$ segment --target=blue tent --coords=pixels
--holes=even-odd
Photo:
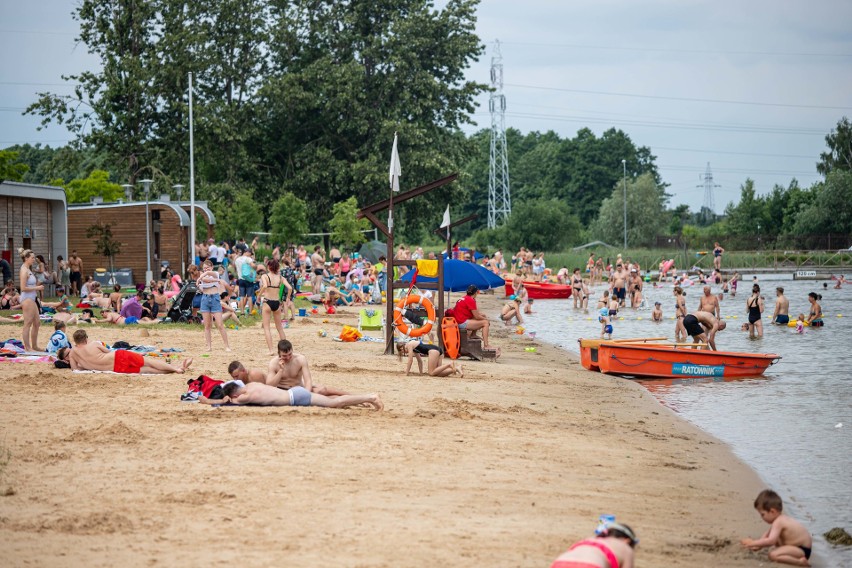
[[[444,261],[444,291],[457,292],[465,291],[471,284],[476,285],[481,290],[505,286],[503,278],[484,268],[473,263],[453,259]],[[428,282],[437,283],[437,277],[425,277],[418,275],[416,283]],[[413,274],[413,270],[403,275],[400,280],[410,282]]]

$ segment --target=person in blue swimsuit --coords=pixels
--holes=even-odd
[[[715,242],[713,251],[714,259],[714,267],[718,273],[721,269],[721,260],[724,250],[717,241]]]

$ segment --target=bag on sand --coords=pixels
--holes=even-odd
[[[340,335],[340,339],[345,342],[353,342],[357,341],[362,337],[362,333],[355,328],[348,326],[344,326],[342,330]]]
[[[187,381],[188,387],[187,393],[199,393],[207,398],[214,399],[220,399],[224,398],[221,386],[223,382],[204,375],[200,375],[195,379],[191,379]]]

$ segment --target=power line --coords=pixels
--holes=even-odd
[[[22,82],[0,81],[0,85],[19,86],[52,86],[71,87],[75,87],[78,85],[66,83],[48,83],[26,82]]]
[[[717,171],[729,173],[760,174],[798,175],[816,177],[820,177],[820,174],[810,172],[798,171],[768,170],[764,169],[742,168],[716,168]],[[658,164],[657,168],[678,171],[696,171],[697,168],[693,165],[666,165]]]
[[[74,36],[78,32],[62,32],[58,31],[38,30],[24,30],[4,29],[0,29],[0,33],[30,34],[47,35],[60,35],[58,36],[67,35]]]
[[[695,123],[672,123],[668,124],[661,122],[639,121],[620,119],[617,123],[638,126],[677,129],[723,131],[731,132],[781,134],[825,136],[825,131],[814,129],[805,129],[790,127],[784,128],[780,127],[758,126],[720,125]],[[611,120],[569,115],[565,116],[531,113],[506,113],[512,116],[523,118],[543,119],[573,122],[604,124],[612,125],[615,121]]]
[[[852,107],[809,105],[744,101],[679,97],[673,97],[658,95],[651,95],[631,93],[624,93],[605,91],[599,91],[561,88],[514,84],[506,84],[506,86],[520,88],[586,94],[640,98],[662,100],[667,100],[724,104],[740,104],[744,105],[777,107],[834,110],[852,110]]]
[[[739,155],[744,156],[772,157],[797,158],[816,160],[818,157],[811,155],[800,155],[778,154],[747,152],[727,151],[700,149],[676,148],[657,146],[650,147],[653,151],[660,150],[690,152],[709,154]]]
[[[787,57],[792,56],[815,57],[852,57],[852,53],[829,53],[807,52],[781,52],[763,51],[727,50],[710,50],[670,48],[592,45],[586,44],[558,44],[534,42],[503,42],[509,45],[522,45],[548,47],[557,47],[573,49],[591,49],[646,52],[707,54],[734,55],[754,55]]]

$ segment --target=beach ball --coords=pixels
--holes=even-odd
[[[324,330],[319,330],[318,332],[318,336],[321,337],[325,337],[327,336],[327,332]]]

